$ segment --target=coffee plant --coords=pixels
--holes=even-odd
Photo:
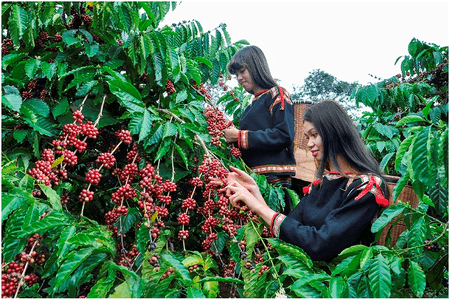
[[[428,215],[425,204],[444,199],[446,184],[436,198],[424,190],[424,205],[418,211],[398,204],[386,210],[374,225],[374,230],[381,229],[397,213],[410,214],[415,221],[407,240],[393,248],[386,246],[355,246],[347,249],[331,262],[314,262],[299,248],[272,238],[264,222],[245,207],[239,209],[231,206],[223,189],[231,165],[246,170],[238,149],[226,145],[222,130],[236,122],[251,97],[240,87],[232,88],[226,83],[231,79],[225,66],[235,52],[248,43],[244,40],[232,43],[224,23],[206,32],[195,19],[166,26],[160,25],[166,14],[176,8],[176,2],[153,2],[3,2],[2,10],[2,297],[123,297],[374,297],[425,296],[425,290],[437,296],[446,292],[448,238],[445,215],[435,204],[438,215]],[[294,192],[268,184],[263,176],[252,174],[269,205],[275,210],[282,210],[286,190],[296,203],[300,199]],[[449,174],[443,164],[435,169],[437,183]],[[437,140],[439,158],[448,150]]]

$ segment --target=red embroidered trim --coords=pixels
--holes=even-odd
[[[248,130],[244,130],[242,131],[241,132],[241,139],[240,137],[241,142],[241,146],[243,149],[247,149],[249,148],[248,139]]]
[[[261,165],[259,166],[251,167],[253,173],[270,173],[274,172],[278,173],[287,172],[295,172],[296,170],[296,165]]]
[[[241,130],[238,130],[238,148],[241,148]]]
[[[272,216],[270,224],[270,236],[273,238],[274,237],[273,232],[273,227],[274,221],[277,216],[280,213],[276,213]]]
[[[284,110],[285,108],[285,104],[284,97],[283,88],[281,87],[279,87],[281,102],[281,106],[280,110]]]
[[[268,91],[270,89],[266,89],[264,90],[259,92],[254,95],[254,97],[256,97]]]
[[[274,237],[278,238],[280,232],[281,226],[281,225],[286,217],[284,214],[280,214],[280,212],[275,219],[273,225],[273,233]]]

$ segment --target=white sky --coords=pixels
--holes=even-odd
[[[349,82],[357,81],[362,84],[379,81],[369,76],[369,74],[386,79],[400,72],[400,63],[394,65],[397,58],[408,54],[408,44],[414,37],[422,41],[443,46],[449,46],[449,1],[355,1],[351,2],[331,1],[321,1],[309,2],[297,0],[284,1],[244,0],[240,1],[232,0],[227,1],[211,0],[207,1],[183,0],[175,10],[168,13],[162,25],[170,24],[194,19],[200,22],[205,32],[214,29],[221,23],[227,24],[227,29],[233,42],[244,39],[261,48],[266,55],[273,77],[282,81],[280,84],[292,92],[292,84],[302,85],[309,72],[315,69],[323,70],[341,80]]]

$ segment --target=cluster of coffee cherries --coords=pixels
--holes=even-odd
[[[71,29],[79,29],[83,24],[87,27],[89,27],[92,22],[92,17],[90,16],[86,13],[86,9],[83,7],[81,7],[80,12],[77,11],[73,5],[70,10],[70,15],[71,13],[72,17],[68,26]],[[88,6],[88,9],[92,11],[93,10],[92,6]]]
[[[22,252],[15,256],[15,260],[8,263],[2,263],[1,293],[2,298],[12,298],[17,293],[21,292],[24,284],[30,287],[39,281],[39,277],[32,271],[32,267],[28,267],[35,264],[39,265],[45,262],[45,256],[37,252],[35,249],[40,246],[40,242],[43,237],[36,233],[28,239],[28,243]],[[24,273],[26,268],[28,273]]]
[[[13,42],[11,38],[4,38],[2,41],[2,55],[6,55],[10,53],[10,48],[14,47],[13,46]]]
[[[199,87],[196,83],[192,82],[192,88],[195,90],[207,100],[209,101],[212,100],[212,97],[209,91],[205,88],[203,82],[202,84],[201,82]]]
[[[227,79],[228,81],[232,79],[231,75],[228,75],[227,78],[221,73],[220,72],[219,77],[221,81],[219,81],[219,86],[221,86],[225,92],[229,90],[229,88],[226,84]],[[230,96],[234,98],[232,99],[236,102],[240,101],[239,100],[239,99],[235,94],[233,91],[229,91]]]
[[[120,257],[120,261],[117,263],[130,269],[136,257],[140,254],[135,244],[130,244],[128,245],[126,244],[122,247],[122,244],[118,244],[117,246],[122,248],[116,248],[121,251]]]
[[[217,109],[217,110],[210,106],[206,107],[204,113],[207,120],[208,127],[207,128],[210,136],[212,136],[211,141],[212,145],[221,146],[221,142],[219,138],[225,135],[224,134],[223,130],[227,128],[228,126],[227,120],[223,112]]]
[[[205,220],[201,227],[202,231],[206,234],[206,238],[201,244],[206,253],[215,254],[212,245],[214,241],[218,239],[217,230],[222,229],[233,238],[239,228],[249,220],[248,214],[241,213],[239,208],[232,207],[223,187],[217,184],[217,179],[226,184],[228,172],[221,164],[219,160],[207,155],[205,155],[201,164],[196,168],[200,175],[198,177],[203,177],[203,191],[202,196],[205,201],[202,205],[197,207],[197,213],[202,214]],[[214,194],[216,194],[218,199],[217,202],[213,202]]]
[[[173,81],[171,79],[167,79],[165,88],[166,88],[167,93],[170,95],[174,93],[176,93],[176,89],[175,89]]]
[[[221,146],[222,144],[220,140],[220,137],[224,136],[224,130],[229,127],[231,123],[228,121],[223,112],[210,106],[206,107],[204,113],[207,120],[208,127],[207,127],[209,135],[211,135],[211,143],[216,146]],[[243,156],[240,150],[232,145],[230,150],[233,156],[237,158]]]
[[[413,83],[424,80],[428,80],[429,75],[433,75],[439,77],[443,75],[445,81],[447,80],[448,76],[446,72],[443,72],[444,69],[448,67],[448,59],[443,59],[445,61],[436,66],[437,67],[428,71],[421,71],[417,73],[415,70],[411,74],[409,71],[404,74],[398,74],[395,76],[399,81],[391,80],[386,80],[385,85],[385,89],[388,90],[394,88],[403,83],[413,84]]]
[[[432,242],[432,240],[430,239],[428,239],[424,241],[425,245],[425,249],[429,251],[436,252],[438,252],[440,250],[440,246],[436,243],[438,242]]]
[[[33,97],[35,97],[40,96],[38,97],[42,100],[45,100],[45,96],[48,94],[47,90],[46,90],[42,88],[37,88],[37,79],[33,79],[26,85],[26,89],[21,92],[21,96],[24,101]]]
[[[43,184],[51,187],[59,185],[60,181],[67,179],[68,173],[66,167],[74,167],[78,162],[77,152],[81,153],[85,151],[87,147],[87,138],[96,139],[99,134],[99,132],[95,125],[90,121],[84,122],[84,116],[80,110],[76,110],[71,114],[75,122],[64,125],[63,130],[59,137],[52,141],[53,148],[48,148],[43,150],[40,160],[36,161],[34,167],[28,171],[28,174],[35,179],[37,184]],[[99,180],[99,176],[94,172],[90,172],[86,179],[94,183]],[[86,190],[80,194],[80,200],[86,201],[86,199],[92,200],[91,193]],[[39,189],[35,189],[33,195],[37,196],[41,193]]]

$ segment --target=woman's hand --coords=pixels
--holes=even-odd
[[[272,218],[275,213],[265,202],[260,200],[253,195],[249,190],[240,184],[236,181],[228,184],[226,188],[228,194],[230,194],[229,198],[230,202],[233,206],[238,208],[242,206],[242,204],[247,205],[250,210],[255,213],[263,219],[266,223],[270,224]]]
[[[259,190],[259,188],[257,184],[253,178],[248,174],[246,172],[232,166],[229,167],[231,171],[228,176],[227,179],[228,184],[230,184],[234,182],[237,182],[244,187],[256,198],[261,202],[265,202]]]
[[[237,142],[238,140],[238,138],[239,130],[234,127],[230,127],[226,129],[224,129],[224,136],[226,140],[227,143]]]
[[[257,212],[258,208],[264,204],[259,200],[252,194],[251,194],[249,190],[236,181],[233,182],[228,184],[226,188],[227,194],[229,194],[229,199],[231,204],[235,207],[240,207],[243,205],[247,205],[253,212]]]

